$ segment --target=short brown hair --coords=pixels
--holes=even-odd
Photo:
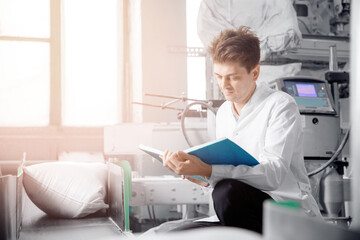
[[[257,36],[247,27],[242,26],[235,30],[231,29],[222,31],[212,42],[209,47],[210,53],[212,57],[214,63],[237,62],[246,68],[249,73],[255,66],[259,64],[260,58],[260,42]]]

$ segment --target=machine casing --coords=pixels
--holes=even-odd
[[[294,97],[298,105],[301,116],[302,124],[304,131],[304,155],[305,159],[328,159],[333,155],[337,148],[339,143],[340,129],[340,119],[335,109],[334,101],[332,97],[328,83],[324,80],[314,78],[298,76],[280,78],[274,81],[270,85],[271,88],[284,91]]]

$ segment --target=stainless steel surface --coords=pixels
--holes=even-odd
[[[304,130],[304,156],[308,159],[325,158],[329,158],[334,154],[337,149],[339,144],[340,128],[340,119],[337,112],[335,110],[335,105],[328,85],[325,80],[299,76],[290,77],[280,78],[273,81],[270,86],[275,89],[284,91],[293,96],[297,102],[301,114],[302,126]],[[320,86],[325,88],[321,92],[321,96],[316,93],[316,97],[302,97],[292,89],[293,85],[286,85],[286,83],[290,84],[305,83],[303,82],[311,84],[320,84]],[[321,104],[304,101],[302,100],[319,100],[328,104]]]
[[[325,172],[320,182],[320,204],[324,207],[325,211],[326,217],[338,217],[340,213],[344,206],[344,182],[342,176],[338,174],[335,167],[328,167]]]
[[[0,196],[0,239],[16,239],[16,176],[7,175],[7,176],[0,177],[0,187],[1,191]]]
[[[330,158],[335,152],[338,147],[339,143],[340,129],[340,121],[339,117],[328,115],[302,115],[303,126],[304,130],[304,142],[303,140],[304,148],[304,156],[308,158],[316,158],[321,157]]]
[[[350,118],[352,131],[350,135],[350,142],[351,144],[350,149],[350,153],[353,165],[352,166],[353,175],[352,186],[352,200],[353,198],[352,206],[353,228],[360,231],[360,193],[359,189],[360,179],[360,126],[359,118],[360,114],[360,93],[359,95],[360,89],[360,43],[360,25],[355,23],[360,23],[360,14],[352,14],[351,17],[351,63],[351,68],[350,77],[351,81],[350,96],[351,96],[350,103],[350,112],[351,116]],[[360,1],[352,1],[352,12],[356,13],[360,13]]]
[[[133,179],[132,186],[132,198],[130,204],[132,206],[157,205],[168,204],[172,205],[181,204],[209,204],[209,196],[204,194],[204,192],[199,185],[186,181],[181,178],[167,177],[147,177],[145,178],[137,178]]]
[[[338,63],[337,58],[336,45],[332,45],[331,47],[330,45],[330,49],[329,64],[329,70],[332,71],[337,71],[338,69]]]
[[[335,38],[329,37],[320,38],[316,36],[312,36],[307,38],[304,37],[300,43],[300,47],[292,49],[282,55],[272,56],[272,61],[276,62],[282,59],[286,60],[287,63],[292,60],[299,62],[304,62],[304,65],[308,61],[314,61],[327,63],[329,59],[329,46],[336,44],[337,48],[338,63],[341,64],[349,61],[349,55],[350,51],[349,46],[349,42],[348,38]],[[311,65],[315,68],[315,63]]]
[[[22,194],[22,173],[19,177],[12,175],[1,176],[0,179],[0,239],[12,240],[16,240],[18,237],[21,225],[22,201],[21,192]]]
[[[121,237],[122,233],[117,226],[115,226],[106,213],[100,213],[79,219],[65,219],[53,218],[49,216],[36,207],[26,195],[25,197],[24,213],[23,220],[22,229],[20,233],[20,240],[34,240],[51,239],[55,240],[59,239],[74,240],[82,239],[86,240],[97,239],[104,239],[116,236]]]
[[[124,199],[124,176],[122,168],[113,163],[108,163],[109,168],[108,169],[109,173],[108,178],[108,196],[109,212],[109,216],[120,229],[125,229],[125,222]]]
[[[106,211],[96,213],[83,218],[75,219],[66,219],[54,218],[49,216],[34,205],[24,191],[24,209],[22,221],[22,227],[20,233],[20,240],[64,239],[68,240],[72,239],[77,240],[82,239],[86,240],[99,239],[117,239],[125,235],[122,230],[124,226],[123,183],[123,176],[121,167],[111,164],[108,169],[109,173],[108,191],[109,203],[110,209]],[[7,238],[0,238],[1,240]]]

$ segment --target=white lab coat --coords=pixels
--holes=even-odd
[[[303,155],[303,136],[300,115],[295,100],[289,95],[281,91],[275,91],[264,85],[258,84],[256,89],[253,95],[240,112],[239,116],[235,114],[232,103],[227,101],[219,108],[216,118],[216,134],[217,138],[228,137],[247,151],[261,163],[253,167],[242,165],[237,166],[225,165],[213,165],[211,177],[209,179],[210,185],[214,186],[220,180],[226,178],[232,178],[240,180],[267,193],[276,201],[299,201],[305,213],[314,216],[321,216],[319,209],[316,202],[311,193],[311,188],[304,164]]]

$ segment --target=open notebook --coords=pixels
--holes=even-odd
[[[227,138],[222,138],[217,140],[209,142],[184,150],[184,152],[190,154],[194,155],[198,157],[203,161],[211,165],[235,165],[233,166],[242,165],[254,166],[260,163],[256,159],[234,142]],[[156,149],[143,145],[139,145],[139,149],[145,152],[161,162],[162,162],[160,155],[164,155],[164,151]],[[189,176],[203,181],[205,180],[198,176]]]

